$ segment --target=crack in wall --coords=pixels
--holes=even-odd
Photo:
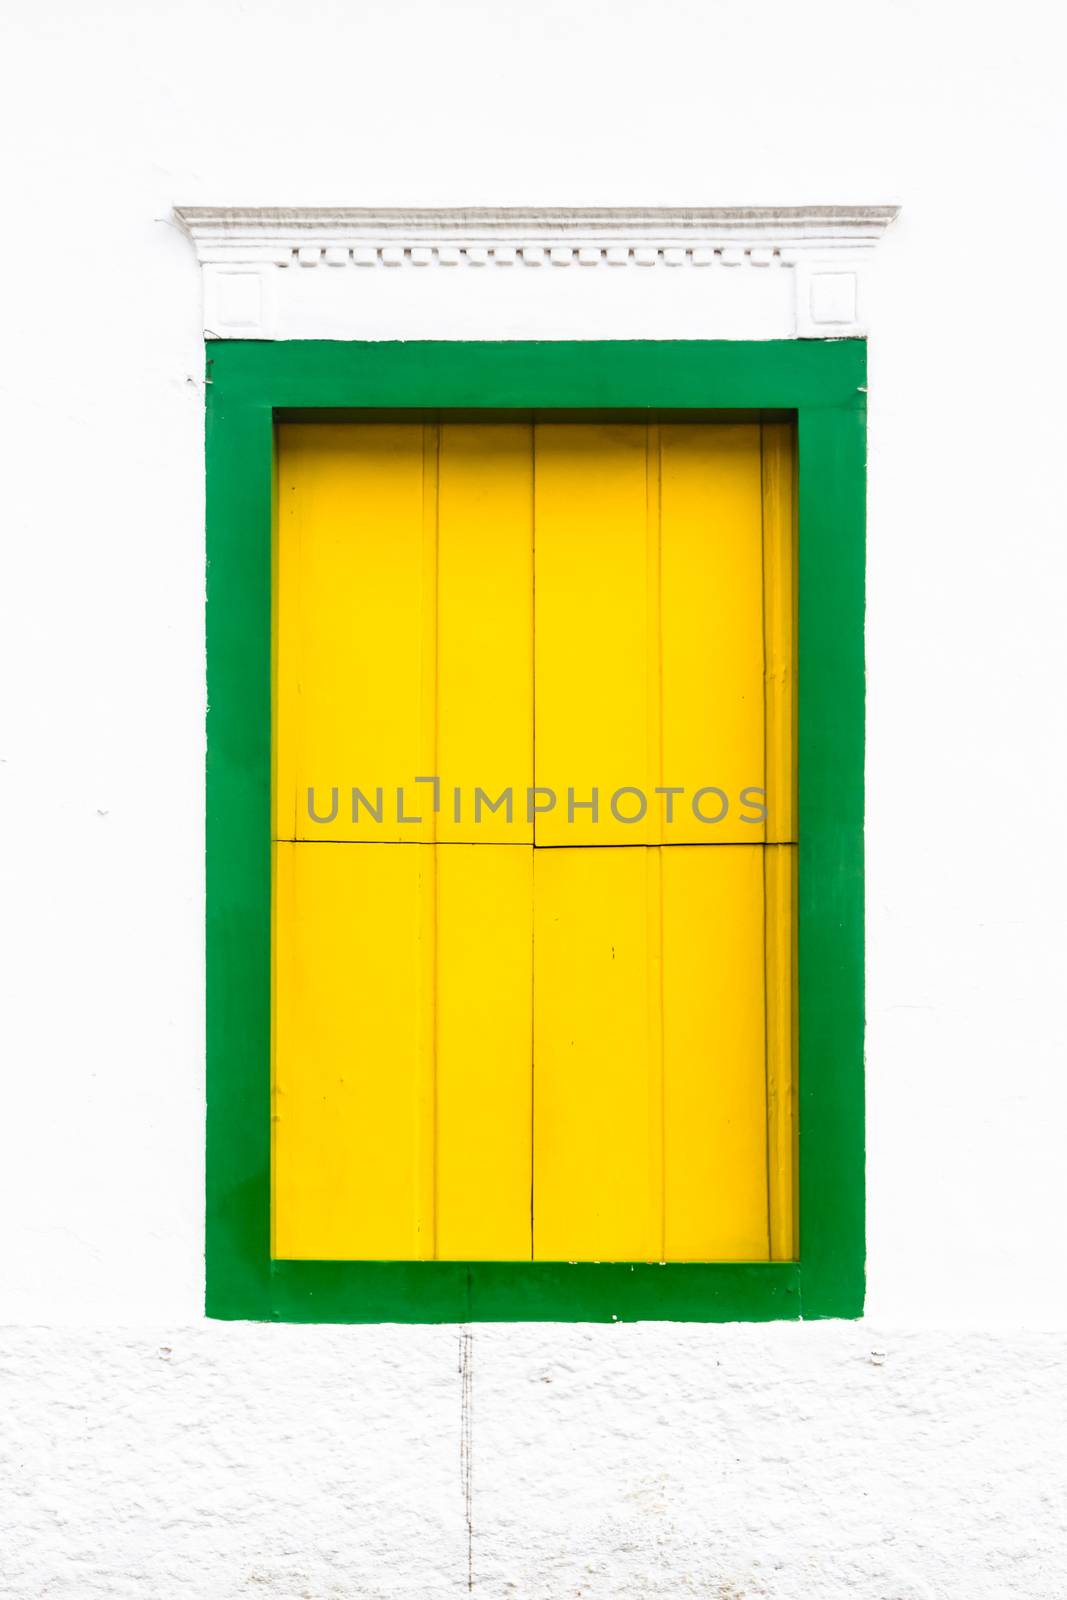
[[[473,1334],[470,1326],[464,1326],[460,1333],[458,1370],[460,1375],[461,1403],[460,1463],[467,1541],[467,1587],[469,1592],[473,1592],[473,1468],[472,1445],[473,1401],[472,1360],[473,1348]]]

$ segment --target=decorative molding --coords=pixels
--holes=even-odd
[[[296,209],[183,207],[174,214],[195,245],[203,273],[205,334],[208,338],[621,337],[844,337],[867,332],[869,267],[876,243],[899,211],[895,206],[782,208],[620,209]]]

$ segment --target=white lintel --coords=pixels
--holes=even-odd
[[[867,334],[873,249],[899,209],[892,205],[759,208],[462,208],[432,209],[180,207],[174,215],[194,243],[203,273],[205,336],[224,339],[837,338]]]

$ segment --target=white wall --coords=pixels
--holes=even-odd
[[[433,0],[65,4],[14,15],[0,106],[9,170],[5,193],[0,778],[4,804],[0,1308],[0,1566],[5,1594],[27,1596],[457,1596],[468,1589],[468,1496],[474,1593],[505,1596],[650,1595],[1060,1598],[1064,1594],[1065,1084],[1064,604],[1062,84],[1051,7],[912,3]],[[880,249],[882,289],[871,355],[868,840],[869,1318],[851,1326],[581,1328],[298,1329],[202,1322],[203,974],[202,350],[194,253],[168,219],[176,203],[665,204],[889,201],[906,209]]]

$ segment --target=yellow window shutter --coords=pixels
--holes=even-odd
[[[275,643],[275,792],[272,1250],[277,1257],[336,1259],[784,1259],[794,1255],[793,920],[793,440],[784,423],[536,420],[422,422],[284,424],[279,430]]]

